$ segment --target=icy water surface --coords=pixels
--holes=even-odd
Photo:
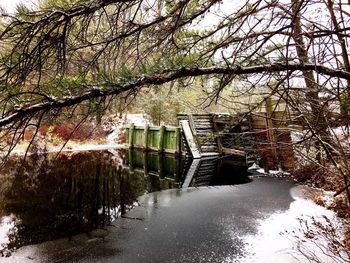
[[[325,214],[333,220],[334,214],[304,199],[301,188],[286,178],[249,177],[241,160],[226,158],[191,161],[167,156],[134,151],[118,151],[113,153],[98,151],[65,154],[55,158],[51,155],[30,156],[24,163],[19,159],[13,159],[1,170],[0,181],[0,263],[17,262],[133,262],[194,262],[310,262],[297,248],[293,237],[298,235],[299,218],[315,217],[322,218]],[[310,251],[324,262],[335,262],[312,250],[315,243],[311,242],[303,251]],[[280,235],[286,231],[293,232],[293,236]]]
[[[178,171],[171,169],[181,169],[181,165],[179,160],[163,158],[162,162],[168,162],[174,164],[163,170],[165,178],[158,177],[156,173],[152,173],[152,169],[156,169],[160,160],[150,161],[149,173],[130,171],[130,167],[126,165],[127,161],[126,152],[120,151],[116,157],[108,152],[83,152],[57,155],[35,155],[28,157],[25,162],[20,158],[12,158],[0,172],[0,255],[8,256],[19,247],[65,237],[70,237],[79,233],[88,233],[92,230],[106,226],[128,210],[137,205],[137,197],[149,192],[177,187],[176,178]],[[158,159],[158,155],[149,158]]]
[[[163,155],[132,151],[120,150],[112,154],[107,151],[80,152],[66,154],[36,155],[28,156],[24,163],[21,158],[12,158],[0,172],[0,256],[9,256],[20,247],[63,238],[68,238],[81,233],[88,234],[96,229],[102,229],[127,211],[138,205],[138,197],[148,193],[180,187],[189,165],[179,158]],[[196,181],[193,179],[192,185],[211,185],[221,183],[232,183],[232,178],[228,180],[215,176],[219,171],[217,159],[210,163],[210,170],[206,167],[206,174]],[[246,175],[243,175],[243,180],[247,179]]]

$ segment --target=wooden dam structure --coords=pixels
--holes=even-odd
[[[177,156],[185,156],[195,160],[198,164],[202,159],[219,158],[226,156],[230,156],[233,161],[239,166],[251,166],[254,162],[267,169],[276,169],[281,168],[284,170],[292,169],[294,165],[294,156],[291,141],[291,135],[287,128],[288,124],[285,117],[282,112],[271,112],[267,111],[257,113],[223,114],[210,113],[200,114],[178,114],[179,127],[151,127],[147,125],[143,127],[131,125],[126,127],[127,133],[127,142],[130,148],[140,149],[146,151],[155,151],[161,153],[173,154]]]

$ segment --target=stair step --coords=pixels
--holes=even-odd
[[[201,152],[204,153],[214,153],[219,154],[218,151],[218,149],[213,148],[211,149],[201,149]]]
[[[211,119],[192,119],[193,123],[204,123],[211,124],[212,126],[213,123]]]
[[[213,144],[203,144],[202,143],[201,148],[217,148],[218,147],[217,144],[211,143]]]
[[[211,126],[214,124],[212,122],[208,121],[201,121],[195,120],[197,121],[193,121],[195,125],[201,125],[199,124]]]
[[[215,145],[213,146],[218,146],[217,142],[214,138],[214,140],[208,139],[210,140],[200,140],[200,145],[203,146],[211,146]]]
[[[209,125],[205,125],[199,124],[201,125],[195,125],[195,127],[194,127],[196,130],[201,129],[209,129],[213,130],[213,126]]]
[[[203,117],[205,118],[200,117],[202,118],[192,118],[193,121],[198,121],[196,122],[200,121],[203,121],[212,123],[213,122],[211,118]]]
[[[206,131],[201,130],[199,131],[197,131],[196,134],[199,135],[199,134],[203,137],[207,136],[208,135],[213,135],[213,130],[204,130]]]
[[[210,149],[208,150],[213,149],[213,151],[218,151],[218,146],[216,145],[203,145],[200,147],[202,151],[208,151],[206,150]]]
[[[215,139],[214,135],[212,134],[214,133],[208,132],[198,132],[197,135],[198,138],[202,140],[207,138],[208,139],[213,138]]]
[[[219,153],[217,152],[203,152],[202,154],[202,158],[210,157],[219,156]]]
[[[216,138],[209,136],[197,136],[199,137],[199,141],[204,142],[202,143],[207,142],[215,142],[217,141]]]
[[[196,126],[195,129],[198,130],[213,130],[213,127],[211,126],[206,126],[202,125],[200,126]]]
[[[210,126],[201,126],[199,127],[195,127],[196,131],[203,130],[211,130],[213,132],[214,131],[212,127]]]
[[[200,115],[202,116],[196,115],[198,116],[192,116],[193,119],[210,119],[211,121],[212,117],[213,116],[207,115]]]
[[[218,149],[218,148],[217,144],[213,144],[209,145],[201,145],[200,149],[201,148],[203,150],[214,149],[216,152]]]
[[[218,148],[217,144],[208,144],[204,145],[201,145],[201,147],[203,150],[206,149],[212,149],[210,148],[217,149]]]

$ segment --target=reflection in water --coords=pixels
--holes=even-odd
[[[66,155],[62,154],[56,160],[52,156],[44,155],[28,157],[23,165],[21,159],[11,159],[1,171],[0,176],[0,249],[1,255],[6,256],[16,249],[22,246],[65,237],[69,237],[78,233],[88,233],[95,228],[102,228],[137,204],[136,198],[148,192],[175,187],[174,178],[168,182],[162,182],[160,177],[138,173],[136,169],[131,173],[128,167],[118,166],[108,152],[84,152]],[[118,152],[123,159],[124,152]]]
[[[246,163],[244,159],[225,157],[220,158],[216,157],[212,158],[209,158],[193,160],[183,179],[183,187],[193,186],[191,187],[207,186],[228,185],[232,185],[246,183],[251,181],[247,175],[247,168]]]
[[[134,151],[117,151],[117,157],[108,152],[97,151],[62,154],[58,157],[47,155],[34,155],[27,158],[24,164],[22,159],[12,158],[0,172],[0,255],[8,256],[19,247],[65,237],[70,237],[79,233],[89,233],[94,229],[103,228],[137,204],[137,197],[150,192],[179,187],[184,181],[191,165],[180,159],[168,156]],[[233,175],[231,166],[227,165],[227,161],[215,159],[208,162],[201,162],[195,171],[190,186],[238,183],[236,170]]]

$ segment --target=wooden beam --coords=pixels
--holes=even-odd
[[[222,152],[226,154],[230,154],[240,156],[245,157],[246,155],[245,151],[237,150],[236,149],[224,148],[223,146],[222,151]]]
[[[219,153],[220,155],[222,152],[222,148],[223,148],[222,144],[221,137],[219,134],[219,132],[218,128],[217,123],[213,121],[213,125],[214,131],[216,135],[216,139],[218,147]]]
[[[192,156],[194,159],[201,158],[201,154],[198,148],[192,133],[192,131],[190,127],[189,121],[185,120],[180,120],[180,124],[182,127],[183,133],[184,131],[185,138],[192,154]]]
[[[277,154],[277,143],[274,130],[272,119],[273,115],[273,106],[271,97],[267,99],[266,99],[265,103],[266,109],[266,119],[268,136],[270,141],[271,149],[275,164],[277,161],[277,165],[279,165],[279,158]]]

